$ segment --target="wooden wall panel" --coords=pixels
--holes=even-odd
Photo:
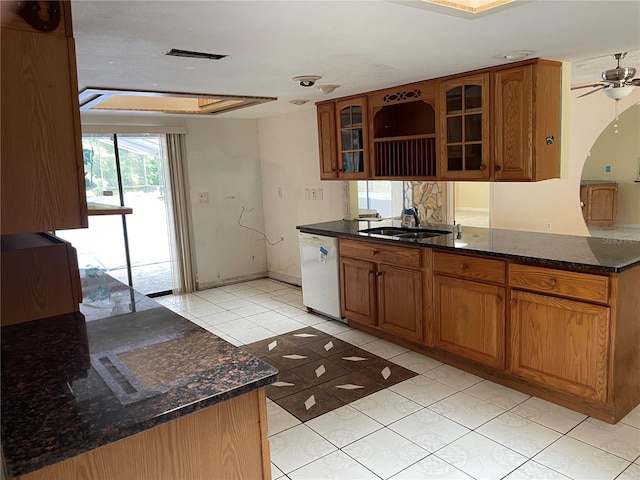
[[[266,435],[264,391],[259,389],[199,411],[53,465],[16,478],[18,480],[190,480],[216,479],[234,480],[271,479]]]

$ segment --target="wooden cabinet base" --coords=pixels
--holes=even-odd
[[[269,450],[266,434],[266,402],[264,389],[262,388],[177,419],[78,456],[15,478],[19,480],[142,480],[263,479],[271,479]]]
[[[1,245],[2,281],[0,285],[1,295],[1,325],[4,326],[79,311],[79,304],[82,300],[82,293],[75,249],[67,242],[47,233],[1,235]]]
[[[427,347],[390,334],[360,323],[349,320],[349,326],[425,355],[429,357],[486,379],[524,393],[537,397],[609,423],[616,423],[632,410],[636,404],[632,399],[628,391],[622,394],[611,404],[607,404],[586,400],[582,396],[568,394],[527,381],[502,370],[483,365],[442,350]],[[628,382],[634,384],[627,387],[629,391],[635,391],[637,387],[637,380]],[[636,371],[636,365],[630,367],[632,371]]]

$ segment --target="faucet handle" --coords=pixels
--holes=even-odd
[[[418,205],[413,205],[413,209],[416,226],[417,227],[421,226],[420,225],[420,217],[419,210],[417,206]]]

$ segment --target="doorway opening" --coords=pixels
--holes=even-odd
[[[167,168],[167,155],[164,138],[164,134],[84,134],[82,140],[87,200],[90,207],[89,225],[87,229],[58,231],[57,235],[71,242],[78,252],[79,268],[97,268],[146,295],[154,296],[170,293],[175,289],[171,244],[172,227],[170,221],[173,214],[169,199],[170,189],[166,174]],[[91,215],[91,204],[127,207],[133,211],[129,214],[101,215]]]
[[[453,193],[453,206],[454,204],[453,219],[456,224],[460,224],[464,226],[468,226],[489,228],[491,225],[490,213],[491,191],[491,183],[487,182],[451,182]]]

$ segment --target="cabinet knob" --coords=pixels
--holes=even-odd
[[[460,269],[465,270],[469,267],[468,266],[466,263],[461,263],[460,265]]]
[[[486,169],[486,165],[482,164],[481,164],[479,168],[479,170],[484,171]]]
[[[379,253],[378,250],[372,250],[371,253],[372,251],[372,255],[377,255]]]
[[[378,271],[376,272],[376,276],[378,276],[378,277],[382,275],[382,272]]]
[[[549,286],[553,287],[557,286],[557,280],[552,278],[548,282]]]
[[[494,167],[496,172],[500,171],[501,170],[501,166],[499,165],[495,165],[495,167]]]

